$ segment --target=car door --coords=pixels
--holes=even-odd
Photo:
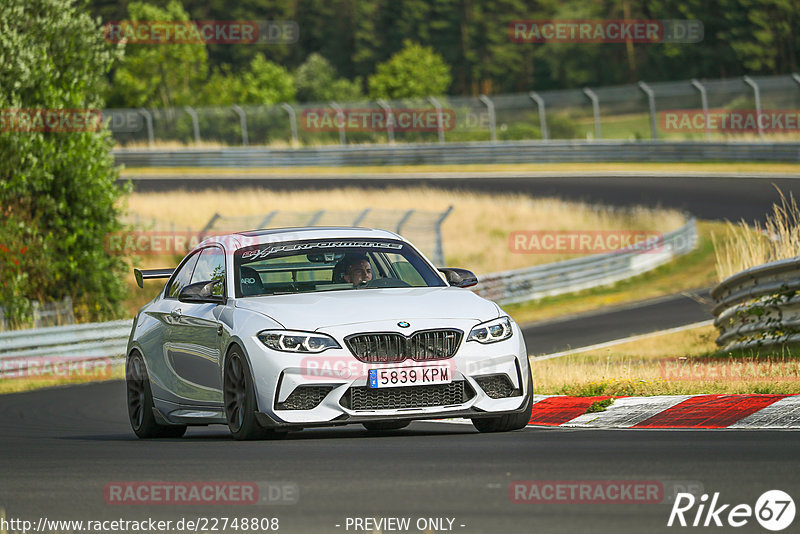
[[[190,283],[194,268],[199,257],[199,253],[195,252],[184,259],[165,286],[162,298],[157,299],[150,305],[145,313],[155,320],[153,326],[140,334],[139,340],[145,355],[149,374],[152,380],[151,387],[154,397],[161,399],[173,399],[174,391],[176,385],[174,376],[170,369],[167,356],[169,335],[178,318],[181,304],[176,298],[181,289]]]
[[[211,303],[191,303],[179,302],[179,307],[174,315],[174,322],[170,330],[167,346],[167,362],[179,388],[176,393],[190,405],[222,404],[222,368],[221,325],[219,317],[224,306]],[[217,295],[225,295],[225,257],[223,249],[217,245],[202,249],[193,271],[190,283],[209,281],[218,281],[214,291]]]

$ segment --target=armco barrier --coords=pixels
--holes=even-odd
[[[683,227],[665,235],[657,250],[645,246],[635,247],[618,252],[596,255],[518,270],[489,274],[480,277],[475,292],[501,304],[517,302],[604,285],[643,273],[692,250],[697,242],[696,220],[690,219]],[[19,358],[39,358],[56,357],[75,361],[103,358],[119,358],[124,356],[132,320],[118,321],[15,331],[0,333],[0,360]]]
[[[34,366],[36,361],[57,358],[63,361],[78,361],[102,359],[120,359],[124,357],[132,325],[132,319],[100,323],[93,323],[13,331],[0,333],[0,361],[18,360],[24,364],[14,366],[14,370],[24,370],[26,361]]]
[[[716,317],[714,323],[720,333],[716,341],[719,346],[728,350],[774,346],[800,341],[800,297],[797,292],[800,288],[800,257],[776,261],[754,267],[733,275],[722,282],[712,290],[711,295],[717,302],[712,314]]]
[[[648,271],[694,249],[697,242],[696,220],[692,218],[682,227],[672,232],[665,234],[657,249],[649,248],[647,244],[618,251],[532,267],[480,276],[476,292],[481,295],[502,305],[536,299],[590,288],[613,283]]]
[[[688,142],[608,141],[508,141],[462,143],[330,146],[298,149],[244,148],[199,149],[185,148],[172,150],[152,149],[116,149],[112,151],[116,164],[123,164],[129,167],[268,167],[434,165],[524,163],[573,162],[627,162],[757,161],[800,162],[800,143]]]

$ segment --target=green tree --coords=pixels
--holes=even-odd
[[[206,79],[208,73],[206,48],[204,44],[129,44],[125,45],[125,58],[115,70],[109,98],[109,104],[130,107],[173,107],[194,104],[197,85]],[[144,2],[132,2],[128,7],[129,19],[133,21],[187,21],[191,19],[178,0],[171,0],[164,9]]]
[[[111,143],[107,130],[93,131],[74,122],[77,112],[64,110],[99,110],[104,105],[96,89],[112,63],[115,53],[105,40],[98,23],[68,0],[3,0],[0,4],[0,103],[6,126],[0,133],[0,301],[14,325],[23,322],[30,310],[29,298],[47,301],[72,296],[78,318],[95,320],[118,315],[126,292],[121,276],[125,265],[121,258],[107,255],[103,242],[109,234],[120,230],[118,202],[122,191],[114,184],[118,178],[109,150]],[[59,110],[60,116],[74,118],[63,127],[70,131],[32,131],[13,118],[8,109],[41,110]]]
[[[305,102],[317,102],[334,100],[341,101],[353,101],[362,98],[361,80],[359,76],[353,81],[338,77],[334,68],[324,57],[316,53],[312,53],[308,58],[294,73],[298,100]]]
[[[797,28],[800,20],[800,3],[796,0],[727,0],[728,8],[721,10],[721,15],[728,24],[721,34],[730,45],[741,63],[748,72],[789,72],[797,69],[797,59],[796,54],[800,32]]]
[[[195,98],[194,103],[211,106],[229,105],[234,104],[265,105],[295,101],[295,91],[294,80],[290,73],[283,67],[267,60],[262,54],[257,54],[253,59],[245,72],[238,75],[233,74],[228,66],[224,65],[221,69],[215,69],[208,81],[204,84],[199,96]]]
[[[295,88],[293,78],[286,68],[270,61],[266,60],[262,54],[257,54],[250,63],[249,69],[241,78],[241,83],[239,93],[239,102],[246,104],[270,104],[293,101],[295,96]]]
[[[408,40],[404,44],[404,48],[387,61],[378,65],[375,74],[369,77],[369,93],[372,98],[410,98],[444,94],[451,82],[450,68],[439,55],[430,47],[425,47]]]
[[[354,0],[239,0],[182,0],[187,11],[194,20],[293,20],[300,26],[299,42],[289,45],[249,46],[208,45],[209,65],[223,74],[244,75],[257,53],[295,73],[315,52],[322,55],[335,69],[337,86],[347,80],[366,79],[375,74],[377,66],[396,55],[408,40],[433,49],[451,69],[452,81],[444,88],[448,93],[465,95],[575,88],[635,82],[740,76],[744,74],[787,74],[798,70],[800,0],[651,0],[642,3],[629,0],[540,0],[533,2],[526,0],[373,0],[369,2]],[[509,38],[508,24],[515,20],[582,19],[695,19],[703,22],[706,31],[702,43],[516,43]],[[127,16],[122,3],[111,0],[89,0],[94,12],[108,20],[119,20]],[[112,102],[118,105],[139,105],[125,97]],[[299,98],[305,100],[306,85],[298,84]],[[168,0],[149,0],[162,6]],[[178,69],[180,73],[202,70]],[[428,74],[419,68],[423,81]]]

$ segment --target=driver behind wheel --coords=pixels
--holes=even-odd
[[[367,284],[372,278],[372,270],[370,262],[365,255],[347,255],[341,261],[341,269],[343,273],[343,278],[345,282],[350,283],[355,287]]]

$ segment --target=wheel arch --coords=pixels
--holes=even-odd
[[[253,389],[256,401],[256,409],[259,411],[261,407],[258,404],[259,399],[258,390],[258,385],[253,371],[253,367],[248,353],[244,346],[244,343],[237,337],[231,337],[229,340],[224,352],[224,356],[222,364],[222,382],[224,388],[225,371],[227,359],[231,351],[235,348],[240,351],[247,363],[247,370],[250,376]]]
[[[127,351],[126,358],[125,356],[126,375],[127,377],[127,366],[130,361],[135,354],[138,354],[141,358],[144,365],[149,379],[149,372],[147,369],[147,363],[146,358],[142,349],[137,345],[132,345]]]

